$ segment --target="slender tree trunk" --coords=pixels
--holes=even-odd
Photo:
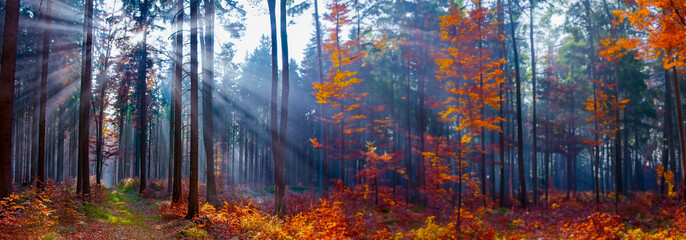
[[[189,192],[189,203],[186,218],[191,219],[197,216],[199,210],[198,195],[198,28],[198,0],[191,0],[190,9],[191,20],[190,27],[190,54],[191,58],[190,75],[191,113],[190,120],[191,124],[190,149],[190,169]]]
[[[316,33],[317,49],[318,78],[319,85],[323,83],[323,76],[322,55],[321,32],[321,28],[319,18],[318,4],[318,0],[314,0]],[[328,166],[327,153],[326,149],[322,147],[320,150],[320,158],[322,162],[322,170],[323,176],[322,181],[323,195],[326,196],[328,191]],[[324,118],[324,105],[320,103],[319,106],[320,111],[319,116],[321,120],[320,123],[320,141],[325,142],[327,137],[326,132]]]
[[[57,110],[58,120],[58,133],[56,138],[57,146],[57,173],[56,178],[57,182],[61,182],[63,180],[64,170],[64,149],[65,129],[66,126],[65,121],[65,115],[66,113],[64,109],[64,104]]]
[[[40,89],[40,113],[39,126],[38,157],[37,172],[38,182],[37,184],[40,189],[43,189],[45,185],[45,166],[46,158],[45,154],[46,146],[46,111],[47,89],[49,58],[50,52],[51,14],[52,0],[47,0],[44,16],[44,32],[43,39],[42,62]]]
[[[530,0],[530,36],[531,54],[532,76],[532,123],[532,136],[533,140],[532,147],[532,158],[531,162],[533,180],[532,179],[533,187],[533,204],[538,206],[538,187],[537,152],[537,119],[536,108],[537,92],[536,88],[537,84],[536,79],[537,74],[536,69],[536,60],[534,38],[534,24],[533,20],[534,16],[535,0]]]
[[[138,113],[137,121],[138,137],[138,142],[140,150],[138,157],[138,161],[140,165],[140,186],[139,193],[143,193],[147,186],[146,182],[147,178],[147,148],[146,142],[147,140],[147,99],[146,95],[147,91],[147,77],[146,77],[148,68],[147,65],[147,23],[148,1],[144,0],[141,4],[141,15],[138,21],[141,26],[142,24],[143,32],[143,42],[139,49],[140,53],[139,57],[138,82],[137,90],[138,98],[138,105],[137,109]]]
[[[516,84],[515,88],[516,92],[517,130],[517,148],[518,166],[518,170],[520,190],[520,194],[519,196],[521,207],[525,209],[527,206],[527,196],[525,179],[525,175],[523,153],[523,131],[522,114],[521,91],[521,86],[519,64],[519,52],[517,46],[515,28],[514,24],[511,24],[511,34],[514,54],[515,64],[515,72]],[[511,0],[508,0],[509,4],[510,14],[510,22],[514,23],[512,5]]]
[[[288,124],[289,82],[289,59],[288,52],[287,29],[287,13],[286,2],[285,0],[281,0],[280,5],[280,22],[282,58],[282,85],[280,118],[279,141],[279,157],[274,159],[275,204],[275,212],[277,216],[284,217],[286,213],[285,200],[284,173],[284,164],[286,161],[286,153]]]
[[[172,103],[174,110],[174,133],[173,142],[174,161],[173,166],[174,170],[173,179],[172,203],[178,204],[182,196],[181,186],[182,174],[181,168],[182,166],[182,131],[183,126],[182,117],[182,78],[183,68],[182,64],[183,58],[183,23],[184,19],[183,12],[183,6],[184,0],[176,0],[176,6],[177,10],[175,23],[176,29],[175,35],[174,52],[175,56],[174,63],[174,76],[173,103]]]
[[[203,123],[204,129],[203,133],[204,147],[205,147],[207,183],[206,197],[207,201],[213,204],[218,204],[217,191],[214,169],[214,154],[213,135],[214,131],[213,120],[213,107],[212,100],[214,76],[214,0],[205,0],[205,32],[204,36],[205,44],[205,49],[203,65],[203,85],[204,89],[203,94]]]
[[[89,177],[89,136],[90,114],[88,106],[89,106],[91,99],[92,73],[92,65],[93,21],[93,0],[86,0],[85,18],[84,29],[85,35],[83,53],[83,58],[81,78],[80,109],[79,107],[79,131],[78,152],[80,180],[81,187],[77,189],[77,193],[81,193],[87,196],[90,194]]]
[[[684,153],[686,146],[686,133],[684,129],[684,122],[682,106],[679,79],[677,73],[676,68],[672,68],[672,79],[674,96],[676,105],[677,123],[679,138],[679,144],[680,154],[679,154],[681,166],[681,174],[682,182],[686,183],[686,153]],[[683,190],[686,194],[686,184],[683,184],[682,185]],[[684,199],[686,200],[686,196]]]

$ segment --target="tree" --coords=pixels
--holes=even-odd
[[[515,23],[513,15],[512,0],[508,0],[509,12],[510,16],[511,38],[513,46],[514,56],[515,77],[516,81],[515,88],[516,96],[517,142],[517,151],[519,184],[520,184],[519,200],[522,208],[526,208],[527,204],[527,197],[523,153],[523,131],[522,114],[521,91],[520,69],[519,62],[519,51],[517,45],[515,27]]]
[[[45,143],[46,127],[46,107],[48,72],[50,49],[50,30],[52,1],[47,0],[45,12],[43,17],[44,19],[44,34],[43,39],[42,62],[40,88],[40,108],[39,125],[38,158],[38,174],[37,172],[38,181],[37,185],[42,189],[45,183],[45,153],[46,147]]]
[[[286,147],[288,123],[289,81],[289,63],[288,52],[286,8],[287,0],[281,0],[280,5],[280,23],[282,50],[282,83],[280,121],[278,145],[279,154],[274,160],[275,205],[275,211],[277,216],[282,217],[286,214],[284,178],[285,174],[284,169],[284,165],[286,161]]]
[[[533,204],[536,205],[538,204],[538,192],[537,153],[537,125],[536,104],[537,96],[536,86],[537,84],[536,79],[537,75],[536,68],[536,52],[534,42],[534,22],[533,20],[534,16],[535,0],[530,0],[529,16],[530,18],[530,43],[531,53],[532,83],[532,136],[533,140],[532,147],[532,161],[531,169],[532,167],[533,185]]]
[[[1,67],[0,70],[0,198],[3,199],[9,196],[12,191],[12,164],[11,160],[12,152],[12,121],[14,101],[14,93],[15,73],[17,42],[17,36],[19,12],[19,0],[7,0],[5,3],[5,13],[3,37],[2,50],[2,56],[0,62]]]
[[[500,96],[501,86],[505,80],[501,66],[505,63],[505,59],[492,59],[492,53],[482,47],[481,42],[495,41],[503,41],[497,33],[497,24],[493,22],[486,22],[489,12],[485,7],[477,6],[473,10],[465,12],[458,6],[452,6],[449,15],[441,17],[441,38],[447,42],[449,47],[444,48],[434,55],[434,60],[438,68],[436,76],[437,80],[444,84],[448,97],[443,103],[445,110],[439,113],[442,119],[457,122],[456,130],[460,137],[458,146],[451,155],[457,162],[458,171],[457,176],[449,179],[458,179],[458,220],[457,225],[458,235],[460,231],[461,187],[463,178],[462,170],[466,164],[463,160],[472,152],[485,152],[485,145],[482,141],[479,146],[472,142],[473,138],[484,134],[484,128],[493,131],[501,131],[498,124],[505,120],[496,116],[486,117],[483,110],[486,106],[499,110],[502,100]],[[438,154],[424,153],[432,162],[431,166],[438,165],[434,159]],[[481,184],[485,184],[485,172],[482,164],[482,173],[484,177]]]
[[[213,93],[214,71],[214,0],[205,0],[204,4],[205,14],[205,32],[204,37],[205,45],[203,65],[203,113],[203,136],[206,160],[207,187],[206,194],[207,201],[214,204],[218,203],[215,177],[214,148],[213,133],[214,129],[213,124],[213,108],[212,99]]]
[[[190,77],[191,111],[190,120],[191,124],[190,143],[190,164],[189,197],[188,211],[186,217],[188,219],[193,219],[197,215],[199,210],[198,195],[198,28],[198,0],[191,0],[190,9],[190,48],[191,46],[190,55],[191,60],[190,69]]]
[[[139,193],[143,193],[147,185],[147,173],[146,169],[147,165],[146,161],[147,159],[147,143],[147,112],[148,108],[147,101],[147,77],[148,67],[147,63],[148,53],[147,47],[148,27],[148,13],[150,6],[150,0],[143,0],[137,3],[139,4],[140,15],[136,20],[138,26],[141,30],[143,34],[143,40],[139,48],[138,83],[136,91],[138,99],[137,112],[138,111],[136,128],[137,126],[138,145],[139,151],[137,155],[140,166],[140,184]]]
[[[93,0],[87,0],[86,3],[84,27],[84,38],[83,51],[82,55],[83,59],[81,77],[80,105],[79,112],[78,161],[78,169],[79,176],[77,179],[77,192],[87,196],[90,194],[89,175],[89,134],[90,116],[89,107],[91,99],[92,73],[92,58],[93,36]]]
[[[686,48],[682,37],[686,32],[686,18],[682,15],[686,8],[683,4],[677,4],[669,0],[652,1],[640,0],[635,2],[635,6],[628,10],[617,10],[613,12],[615,18],[613,29],[627,20],[635,30],[646,35],[642,38],[633,37],[625,38],[619,38],[613,35],[610,39],[605,39],[601,42],[607,48],[600,54],[613,60],[627,54],[623,49],[637,50],[637,57],[643,59],[661,59],[663,63],[663,68],[671,71],[674,99],[676,112],[679,141],[679,149],[683,152],[686,147],[686,134],[684,126],[684,120],[681,100],[680,87],[677,68],[686,66]],[[686,183],[686,154],[679,154],[681,166],[681,180]],[[610,13],[605,3],[605,9],[609,18]],[[682,186],[684,193],[686,193],[686,187]]]
[[[174,157],[173,168],[173,182],[172,203],[179,203],[182,195],[181,189],[182,181],[181,183],[182,175],[181,168],[182,148],[181,129],[183,124],[181,116],[182,114],[182,80],[183,66],[182,67],[183,58],[183,0],[176,0],[176,14],[175,27],[176,27],[174,47],[174,66],[172,108],[174,108],[173,120],[174,126],[173,146],[174,150],[173,159]]]

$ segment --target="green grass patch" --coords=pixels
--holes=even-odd
[[[108,194],[108,200],[112,202],[123,202],[124,198],[120,193],[116,191],[113,191]]]
[[[264,190],[266,192],[270,194],[274,194],[275,190],[274,192],[274,187],[272,186],[267,186],[269,187],[265,187]]]
[[[103,209],[86,202],[79,209],[88,217],[92,219],[107,219],[109,214]]]
[[[211,237],[208,232],[203,229],[199,228],[198,227],[194,225],[190,225],[179,232],[179,234],[185,238],[196,239],[208,239]]]
[[[41,237],[41,240],[51,240],[58,239],[59,236],[55,233],[51,232],[45,235],[46,236]]]

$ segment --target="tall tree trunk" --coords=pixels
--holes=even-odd
[[[275,186],[276,187],[278,181],[283,181],[283,179],[276,179],[277,169],[276,163],[280,162],[281,156],[278,156],[281,154],[279,140],[278,115],[277,103],[278,89],[278,57],[277,53],[278,46],[277,37],[276,12],[276,0],[267,0],[268,4],[271,35],[271,70],[272,75],[271,84],[270,115],[270,136],[272,149],[271,154],[275,164],[274,166]],[[280,201],[276,199],[276,188],[275,190],[275,213],[279,214]]]
[[[288,52],[287,29],[287,23],[286,0],[281,0],[280,5],[280,29],[282,56],[282,81],[281,104],[280,116],[279,143],[279,157],[274,159],[275,204],[275,214],[280,217],[282,217],[286,214],[285,199],[284,200],[285,194],[284,177],[285,179],[284,164],[286,161],[286,154],[288,122],[289,84],[289,59]]]
[[[44,32],[43,39],[42,62],[40,89],[40,109],[39,130],[37,174],[38,180],[37,186],[41,189],[43,189],[45,185],[45,165],[46,159],[45,155],[46,143],[46,110],[47,90],[47,86],[50,49],[51,17],[52,0],[47,0],[44,16]]]
[[[535,0],[530,0],[530,40],[531,54],[532,76],[532,136],[533,140],[532,147],[532,158],[531,162],[533,181],[532,179],[533,189],[533,204],[538,206],[538,183],[537,160],[537,119],[536,108],[537,92],[536,88],[537,84],[536,79],[537,72],[536,71],[536,60],[534,38],[534,22],[533,20],[534,16]]]
[[[212,100],[214,76],[214,17],[214,0],[205,0],[205,32],[204,36],[205,44],[205,49],[203,65],[203,88],[204,86],[203,95],[203,136],[206,160],[206,184],[207,188],[206,193],[206,197],[207,201],[213,204],[217,204],[218,202],[215,176],[214,171],[214,162],[213,133],[214,129],[213,122],[213,107]]]
[[[19,10],[19,0],[6,0],[5,6],[4,30],[3,34],[2,53],[0,65],[0,161],[0,199],[8,197],[12,191],[12,137],[13,129],[12,122],[14,99],[15,70],[16,60],[17,37]]]
[[[172,203],[178,204],[180,201],[182,193],[181,188],[182,173],[181,169],[182,165],[182,131],[183,126],[182,117],[182,80],[183,42],[183,23],[184,19],[183,12],[183,6],[184,0],[176,0],[176,6],[177,10],[175,23],[176,29],[175,35],[174,52],[175,56],[174,63],[174,84],[172,104],[174,109],[174,129],[173,146],[174,150],[173,177]]]
[[[199,210],[198,195],[198,28],[198,0],[191,0],[190,9],[190,16],[191,20],[190,27],[190,55],[191,59],[190,74],[191,115],[190,116],[191,127],[190,146],[190,169],[189,192],[189,203],[186,218],[191,219],[197,216]]]
[[[147,91],[147,77],[146,77],[148,68],[147,65],[147,24],[148,0],[144,0],[141,4],[141,15],[138,20],[143,29],[143,40],[139,50],[140,54],[138,74],[138,84],[137,88],[138,102],[137,112],[138,111],[137,123],[138,137],[138,143],[140,151],[138,155],[138,161],[140,165],[140,184],[139,193],[143,193],[147,186],[146,182],[147,178],[147,148],[146,142],[147,138],[147,99],[146,95]]]
[[[86,0],[84,28],[85,36],[83,47],[83,58],[81,78],[80,106],[79,111],[79,133],[78,146],[79,171],[81,187],[77,189],[77,193],[81,193],[87,196],[90,194],[89,177],[89,133],[90,117],[89,106],[91,99],[92,73],[92,65],[93,21],[93,0]]]
[[[57,182],[61,182],[63,180],[64,168],[64,152],[65,126],[66,128],[65,120],[65,116],[64,103],[60,109],[59,107],[57,111],[58,119],[58,133],[56,138],[57,144],[57,173],[56,178]]]
[[[665,100],[664,127],[664,136],[666,140],[665,147],[663,153],[663,159],[665,159],[663,166],[665,170],[675,171],[675,169],[671,167],[671,163],[676,161],[675,157],[674,145],[673,118],[672,114],[673,109],[672,98],[672,84],[669,78],[669,70],[665,70]],[[662,183],[662,192],[664,192],[665,180],[663,176]]]
[[[680,154],[679,154],[681,166],[681,173],[682,183],[686,183],[686,153],[684,153],[686,148],[686,133],[684,129],[684,122],[682,106],[680,90],[680,86],[679,79],[677,73],[676,68],[672,68],[672,79],[674,96],[676,105],[677,123],[679,138],[679,144]],[[682,184],[683,191],[686,193],[686,184]],[[686,200],[686,196],[684,199]]]
[[[316,33],[317,49],[318,78],[318,83],[321,84],[323,83],[323,74],[322,55],[321,32],[321,28],[319,18],[318,4],[318,0],[314,0]],[[322,175],[323,173],[322,181],[323,195],[326,196],[328,191],[328,158],[326,149],[322,147],[320,150],[320,158],[322,162]],[[327,136],[326,132],[326,128],[324,120],[324,105],[320,103],[319,106],[320,111],[319,116],[321,120],[320,123],[320,141],[325,142]]]
[[[512,4],[511,0],[508,0],[509,4],[511,27],[511,37],[513,46],[516,84],[515,88],[516,92],[517,130],[517,141],[518,173],[520,189],[520,193],[519,197],[521,206],[524,210],[527,206],[527,196],[525,179],[525,175],[523,153],[523,130],[522,115],[521,92],[521,87],[519,63],[519,53],[517,45],[513,14]]]

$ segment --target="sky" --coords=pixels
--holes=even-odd
[[[229,40],[235,43],[237,52],[234,61],[238,63],[244,62],[246,56],[256,48],[259,44],[261,36],[265,35],[269,37],[270,31],[269,17],[267,9],[267,0],[262,0],[252,4],[245,4],[246,16],[245,29],[244,36],[237,40]],[[288,22],[293,21],[296,23],[288,25],[287,29],[288,35],[289,53],[289,57],[299,62],[303,60],[305,48],[315,30],[313,22],[314,5],[312,4],[310,8],[302,14],[294,18],[288,17]],[[225,43],[230,39],[229,34],[217,27],[218,32],[216,38],[218,42]],[[319,5],[320,21],[325,7],[322,7],[329,1],[320,1]],[[279,4],[277,0],[277,26],[280,15],[278,11]],[[279,56],[281,51],[279,44]]]

